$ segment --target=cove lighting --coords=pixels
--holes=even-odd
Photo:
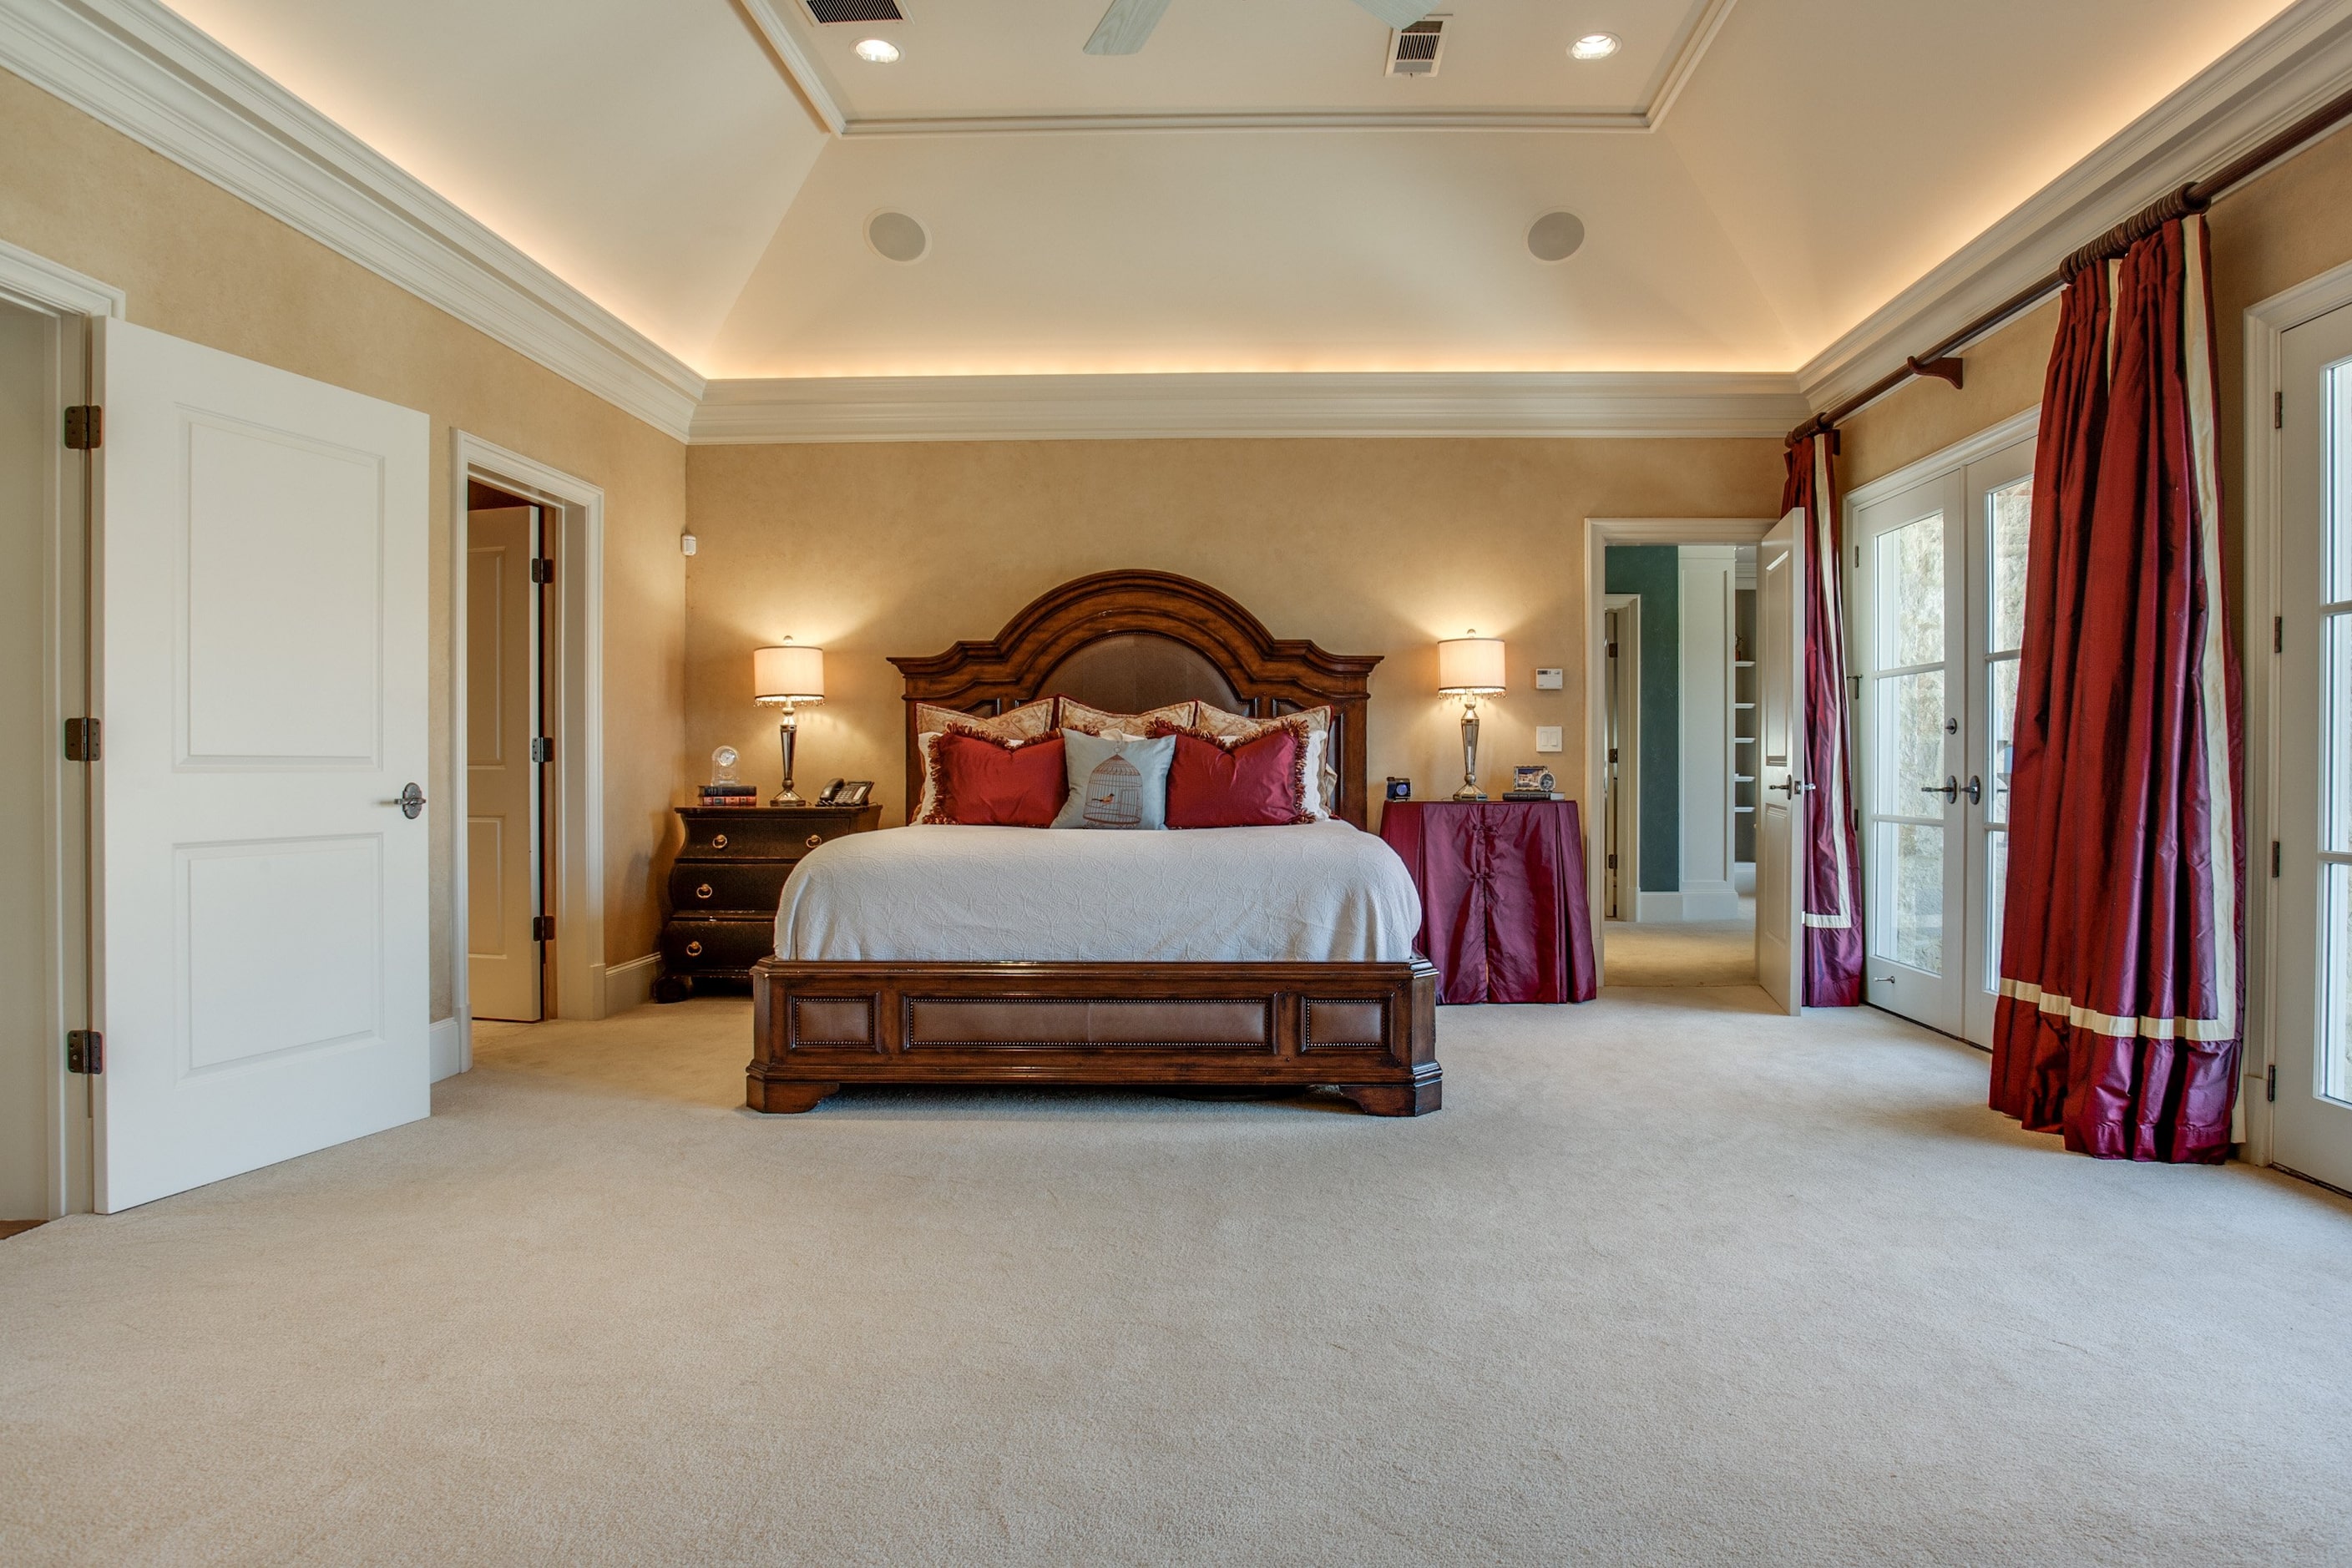
[[[1596,60],[1612,57],[1621,48],[1621,42],[1615,36],[1605,33],[1595,33],[1582,37],[1571,45],[1569,52],[1577,60]]]
[[[887,40],[878,38],[868,38],[856,43],[854,52],[863,60],[877,64],[891,63],[899,59],[901,52],[898,47]]]

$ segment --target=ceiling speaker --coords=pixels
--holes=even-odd
[[[866,231],[868,243],[877,254],[895,262],[910,263],[920,259],[928,251],[929,237],[924,226],[911,216],[898,211],[883,211],[868,219]]]
[[[1585,226],[1576,215],[1564,211],[1552,211],[1538,218],[1527,233],[1528,250],[1538,259],[1549,263],[1565,260],[1580,247],[1585,238]]]

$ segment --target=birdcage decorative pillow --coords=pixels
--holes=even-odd
[[[1172,737],[1150,740],[1119,734],[1097,737],[1073,730],[1063,731],[1070,795],[1052,826],[1058,828],[1132,829],[1156,830],[1165,827],[1166,787],[1176,745]]]

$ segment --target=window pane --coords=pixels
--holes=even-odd
[[[2020,667],[2020,661],[2014,658],[1993,660],[1990,665],[1988,684],[1990,699],[1989,753],[1992,773],[1986,783],[1985,809],[1988,822],[2007,823],[2013,759],[2012,743]]]
[[[2338,603],[2352,599],[2352,466],[2346,458],[2352,453],[2352,363],[2330,366],[2325,374],[2325,398],[2328,433],[2326,462],[2326,523],[2323,548],[2326,587],[2324,602]]]
[[[2320,1093],[2334,1100],[2352,1101],[2352,866],[2327,862],[2322,866],[2324,910],[2323,955],[2320,976],[2323,992],[2318,1003]]]
[[[1877,831],[1881,865],[1887,879],[1886,920],[1875,939],[1879,956],[1934,973],[1941,974],[1944,884],[1942,828],[1882,822]]]
[[[2007,838],[2006,831],[1991,831],[1985,834],[1987,900],[1985,923],[1986,938],[1983,986],[1987,992],[1998,992],[2001,946],[2004,926],[2004,904],[2006,882]]]
[[[1992,651],[2006,651],[2021,647],[2025,599],[2032,481],[2030,477],[1993,490],[1988,495],[1992,595],[1990,647]]]
[[[1879,534],[1874,545],[1880,668],[1888,668],[1942,662],[1945,657],[1944,521],[1939,513]]]
[[[2324,851],[2352,852],[2352,616],[2338,615],[2323,618],[2322,718],[2323,779],[2321,845]]]
[[[1937,669],[1908,675],[1879,678],[1878,755],[1874,772],[1881,783],[1880,813],[1916,816],[1939,813],[1947,803],[1921,793],[1926,787],[1940,787],[1946,783],[1944,673]]]

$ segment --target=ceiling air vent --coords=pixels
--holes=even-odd
[[[1432,16],[1392,33],[1385,74],[1393,77],[1431,77],[1438,73],[1441,62],[1445,27],[1450,17]]]
[[[901,21],[905,18],[896,0],[803,0],[812,19],[820,25]]]

